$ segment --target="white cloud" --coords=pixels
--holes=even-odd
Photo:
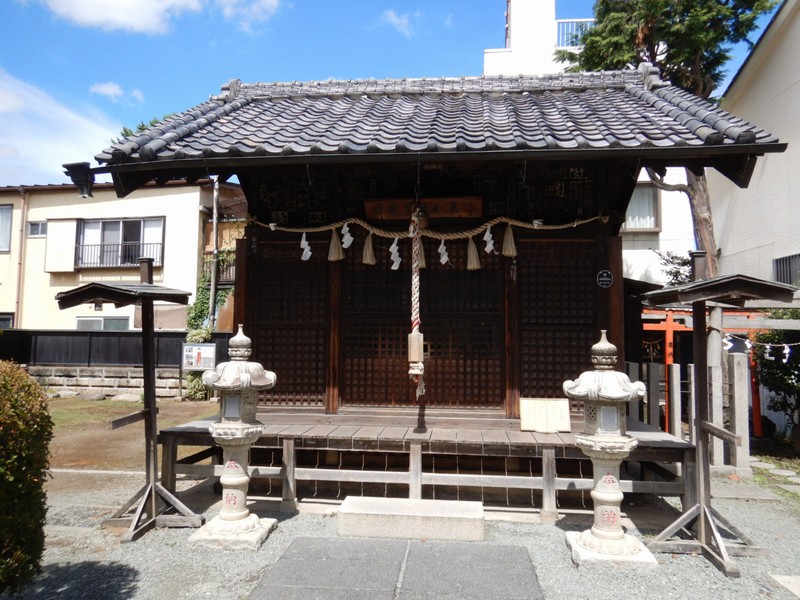
[[[127,93],[118,83],[109,81],[104,83],[94,83],[89,89],[90,93],[104,96],[114,102],[117,102],[127,96],[126,101],[127,106],[133,104],[132,100],[141,104],[144,100],[144,94],[140,89],[136,88]]]
[[[0,113],[0,186],[64,183],[70,180],[63,174],[62,163],[92,161],[94,155],[110,145],[110,140],[117,136],[123,126],[106,115],[89,107],[82,107],[78,110],[66,107],[38,88],[16,78],[0,68],[0,105],[3,109]]]
[[[114,82],[108,82],[104,83],[99,83],[93,84],[90,88],[90,93],[105,96],[111,100],[115,101],[124,95],[124,91],[120,85]]]
[[[411,17],[408,13],[403,14],[399,14],[393,9],[388,9],[383,12],[381,16],[381,22],[389,25],[395,28],[399,32],[407,37],[412,37],[414,34],[411,24]]]
[[[249,32],[253,32],[253,25],[265,22],[273,16],[279,9],[281,0],[216,0],[216,4],[221,10],[224,17],[230,20],[238,20],[240,29]]]
[[[41,0],[56,15],[79,26],[94,27],[109,31],[124,30],[138,33],[155,34],[164,33],[169,30],[170,20],[184,12],[197,12],[203,8],[203,0]]]

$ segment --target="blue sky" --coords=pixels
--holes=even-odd
[[[221,84],[236,78],[247,82],[402,77],[476,76],[482,73],[483,49],[503,47],[506,0],[0,0],[4,35],[0,37],[0,186],[66,182],[61,163],[90,160],[127,126],[186,109],[219,92]],[[593,0],[557,0],[557,18],[591,17]],[[744,54],[729,69],[733,75]]]

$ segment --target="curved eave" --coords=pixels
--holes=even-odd
[[[776,142],[754,144],[737,144],[660,147],[548,149],[499,150],[493,151],[332,153],[328,154],[296,154],[246,157],[236,156],[172,159],[157,161],[116,163],[92,169],[92,173],[111,173],[118,197],[126,196],[151,180],[166,181],[178,178],[226,175],[268,167],[291,165],[324,165],[472,161],[477,162],[491,162],[525,160],[545,162],[571,162],[580,163],[605,161],[638,160],[642,166],[661,167],[713,167],[741,187],[747,187],[757,157],[769,153],[780,153],[786,150],[788,144]]]

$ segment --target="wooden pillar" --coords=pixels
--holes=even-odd
[[[747,477],[752,477],[752,471],[750,465],[750,452],[748,414],[750,393],[750,381],[748,365],[748,356],[740,353],[733,353],[728,356],[729,379],[732,389],[730,404],[732,433],[741,439],[740,445],[732,445],[731,450],[732,465],[737,469],[737,474]]]
[[[648,424],[653,427],[660,428],[660,376],[658,363],[649,363],[647,366],[647,375],[646,380],[648,404]]]
[[[543,522],[554,522],[558,517],[556,502],[556,478],[555,447],[542,447],[542,501],[541,518]]]
[[[672,364],[667,365],[668,398],[669,412],[668,411],[669,433],[682,440],[682,404],[680,378],[680,365]]]
[[[244,324],[246,327],[249,323],[246,320],[247,312],[248,278],[251,245],[253,242],[257,245],[257,238],[250,239],[240,239],[236,241],[236,255],[235,259],[236,271],[236,276],[234,284],[234,332],[237,324]]]
[[[642,408],[642,404],[640,400],[636,400],[628,403],[628,412],[629,416],[637,421],[643,421]],[[625,364],[626,368],[626,372],[631,382],[640,381],[640,367],[639,363],[627,362]]]
[[[422,499],[422,485],[421,481],[422,469],[422,454],[420,442],[410,442],[409,465],[409,499]]]
[[[520,379],[519,366],[520,362],[519,343],[519,294],[517,282],[517,272],[516,259],[506,259],[505,280],[505,304],[504,308],[505,342],[504,370],[505,374],[505,410],[507,418],[520,418]]]
[[[176,478],[175,467],[177,460],[177,447],[174,436],[168,435],[164,435],[162,441],[162,459],[161,476],[160,480],[163,487],[174,494],[176,490]]]
[[[329,262],[329,295],[328,299],[329,311],[328,352],[325,395],[324,402],[326,414],[337,413],[340,405],[341,357],[342,353],[342,267],[343,261]]]
[[[717,306],[710,309],[707,343],[707,362],[709,369],[710,394],[711,396],[709,420],[718,427],[723,427],[723,392],[722,337],[723,313],[722,308]],[[722,439],[712,435],[710,446],[710,460],[712,465],[719,466],[724,465],[724,444]],[[694,329],[700,332],[696,324]]]
[[[284,504],[296,504],[296,487],[295,468],[296,464],[295,449],[295,440],[292,438],[284,438],[282,441],[282,467],[283,471],[282,478],[282,509]]]
[[[611,236],[608,240],[608,269],[612,274],[614,282],[608,290],[608,309],[609,313],[608,324],[609,339],[617,348],[617,354],[622,361],[626,355],[625,350],[625,303],[623,277],[622,246],[622,238],[618,236]]]

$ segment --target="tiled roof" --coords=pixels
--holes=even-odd
[[[531,150],[570,150],[616,148],[662,148],[777,143],[776,137],[714,106],[660,80],[651,67],[637,70],[542,76],[336,81],[244,84],[236,80],[223,87],[220,95],[110,147],[95,157],[99,162],[111,164],[205,158],[420,152],[448,153]]]

